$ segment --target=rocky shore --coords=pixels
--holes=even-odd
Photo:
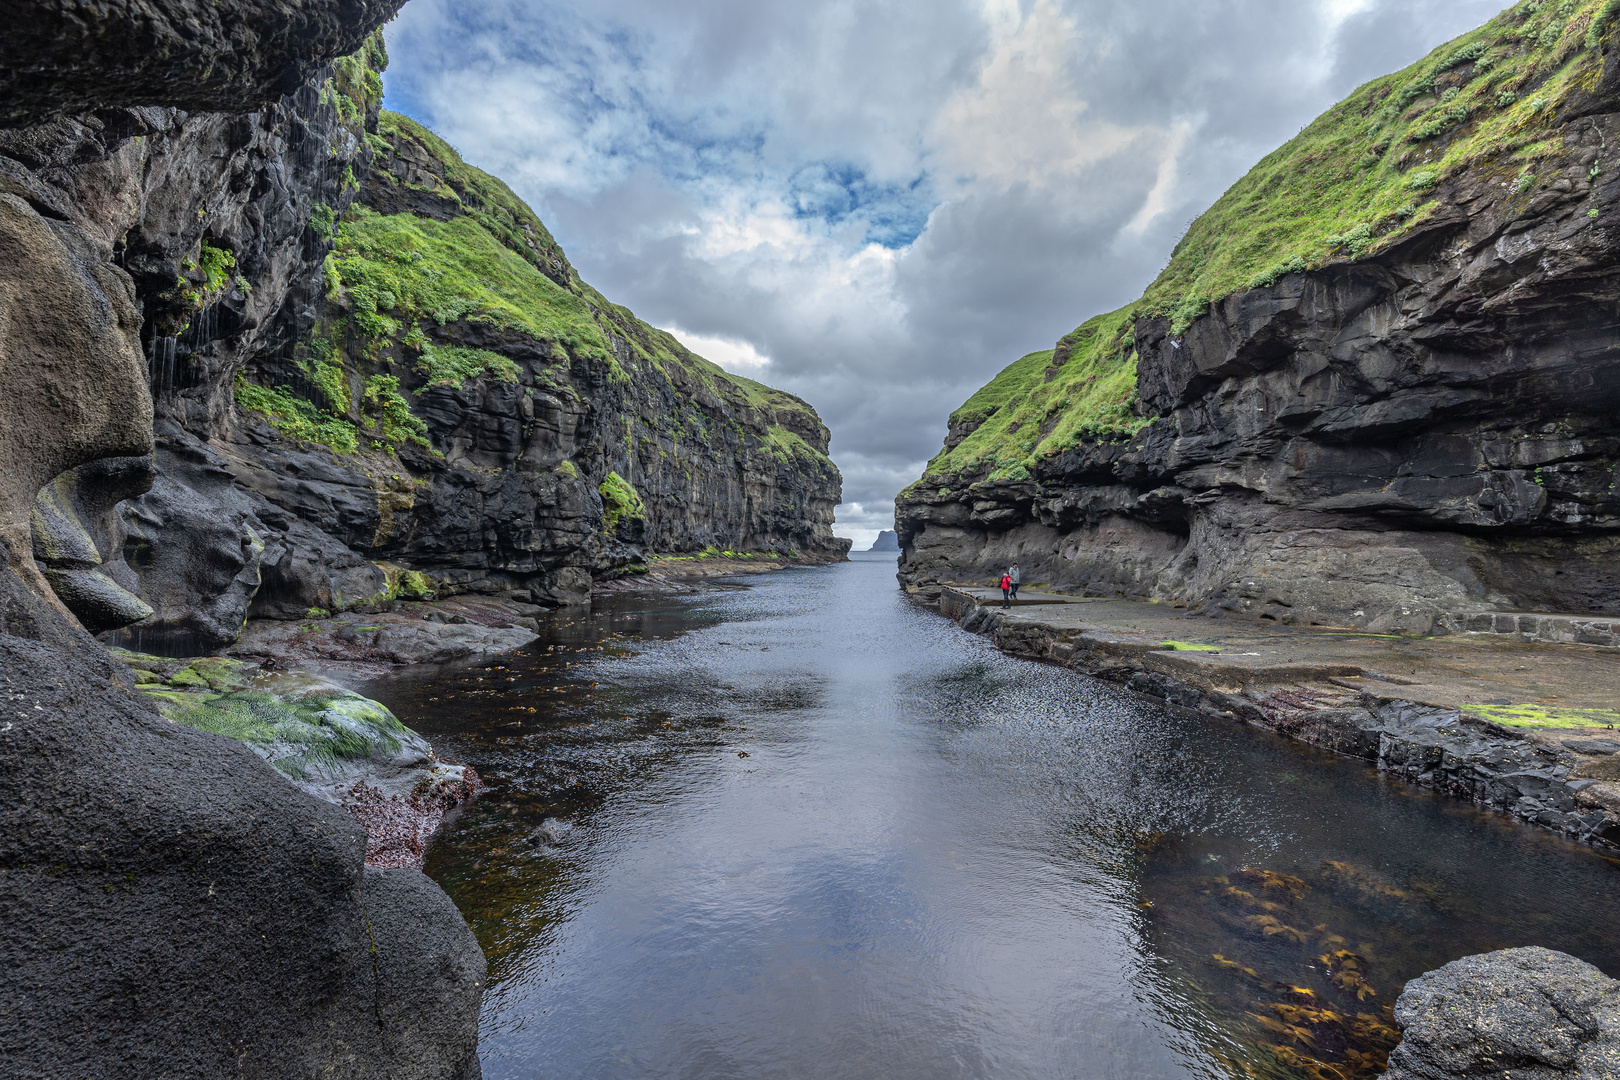
[[[1551,644],[1488,633],[1414,638],[1208,619],[1162,605],[1078,598],[1054,593],[1022,592],[1018,606],[1003,610],[999,592],[968,586],[944,586],[938,609],[968,630],[990,637],[1003,652],[1064,666],[1223,720],[1250,723],[1299,740],[1374,762],[1385,774],[1472,801],[1579,840],[1614,848],[1620,842],[1620,648]]]

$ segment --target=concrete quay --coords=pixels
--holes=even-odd
[[[1373,761],[1383,772],[1496,809],[1579,840],[1620,848],[1620,648],[1539,639],[1540,623],[1507,634],[1494,628],[1415,638],[1197,616],[1165,605],[1024,590],[1011,608],[1003,608],[1000,590],[947,584],[938,598],[939,611],[971,631],[990,637],[1002,651],[1113,681],[1176,706],[1261,726],[1291,738]]]

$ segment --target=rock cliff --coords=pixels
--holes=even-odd
[[[198,240],[210,223],[257,230],[265,244],[243,251],[252,272],[288,281],[306,241],[284,170],[247,168],[309,133],[322,88],[274,102],[281,89],[372,33],[391,6],[315,1],[256,5],[38,3],[9,14],[5,114],[41,122],[0,132],[0,523],[0,915],[9,929],[0,948],[0,1038],[8,1078],[219,1075],[477,1078],[476,1025],[486,968],[476,942],[445,895],[418,872],[367,869],[365,830],[340,808],[307,796],[240,743],[170,722],[68,611],[102,630],[147,613],[118,505],[154,484],[149,363],[183,312],[212,310],[206,325],[261,319],[273,305],[228,276],[221,256]],[[171,105],[198,101],[147,77],[166,69],[196,76],[194,90],[248,114],[186,114]],[[171,200],[147,199],[147,185],[167,186]],[[186,246],[166,248],[148,241],[167,236]],[[236,305],[219,308],[228,280]],[[63,113],[92,103],[102,112]]]
[[[407,118],[380,111],[383,41],[376,35],[261,111],[244,115],[149,108],[92,114],[0,133],[0,165],[33,200],[95,239],[131,277],[155,412],[156,458],[56,479],[35,508],[34,553],[75,614],[94,630],[139,623],[119,640],[138,649],[188,656],[233,642],[248,616],[296,617],[414,594],[510,590],[549,604],[585,601],[595,580],[637,571],[647,551],[776,551],[811,558],[842,557],[830,528],[841,480],[826,455],[828,432],[805,402],[717,368],[583,284],[541,221],[503,183],[464,163],[451,147]]]
[[[896,504],[905,584],[929,592],[941,581],[981,577],[1016,557],[1031,580],[1288,622],[1427,633],[1442,615],[1468,609],[1620,614],[1620,427],[1614,422],[1620,399],[1619,175],[1611,145],[1620,134],[1620,58],[1614,5],[1592,2],[1518,5],[1410,68],[1364,86],[1251,171],[1189,229],[1164,272],[1137,304],[1087,322],[1054,347],[1015,362],[952,416],[945,448]]]

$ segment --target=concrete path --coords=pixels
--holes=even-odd
[[[1151,668],[1230,688],[1322,681],[1417,703],[1459,709],[1512,726],[1602,726],[1620,723],[1620,648],[1525,641],[1495,633],[1454,633],[1424,638],[1381,635],[1198,616],[1166,605],[1023,591],[1011,611],[1002,612],[999,589],[949,586],[941,599],[942,610],[971,602],[999,612],[1009,624],[1027,623],[1049,628],[1065,641],[1076,640],[1091,650],[1151,661]]]

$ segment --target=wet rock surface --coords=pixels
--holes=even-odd
[[[324,670],[350,678],[372,678],[404,666],[453,664],[483,660],[530,644],[538,636],[529,624],[545,608],[516,600],[467,596],[435,603],[392,603],[370,611],[294,621],[278,620],[252,620],[228,652],[231,656],[283,670],[299,669]]]
[[[1025,593],[1026,605],[1004,611],[994,591],[946,587],[939,610],[969,631],[991,637],[1008,654],[1054,663],[1211,716],[1243,721],[1307,743],[1374,762],[1384,774],[1500,811],[1583,842],[1620,847],[1620,762],[1614,728],[1620,721],[1620,655],[1576,646],[1523,645],[1490,638],[1407,639],[1246,625],[1236,621],[1206,619],[1154,605],[1107,601],[1076,601],[1049,594]],[[1546,704],[1553,689],[1562,706]]]
[[[403,725],[386,707],[316,675],[215,657],[185,661],[114,650],[113,657],[133,672],[138,686],[170,721],[241,741],[302,791],[345,808],[367,830],[366,866],[421,869],[425,844],[449,812],[475,798],[483,786],[474,769],[442,760],[423,737]]]
[[[1385,1080],[1460,1080],[1464,1078],[1506,1078],[1606,1077],[1620,1075],[1620,984],[1591,965],[1565,953],[1532,946],[1462,958],[1409,982],[1395,1005],[1395,1019],[1405,1034],[1390,1058]]]

